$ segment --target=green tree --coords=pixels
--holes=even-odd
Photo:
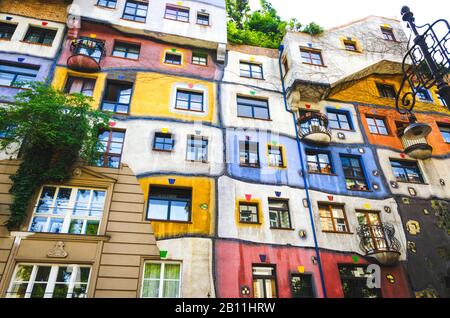
[[[276,10],[268,0],[260,0],[261,9],[251,12],[247,0],[227,0],[227,11],[229,20],[227,25],[228,29],[228,40],[233,43],[251,45],[272,48],[278,48],[286,32],[286,28],[293,31],[304,32],[314,35],[322,33],[323,29],[320,26],[313,22],[304,27],[294,18],[287,21],[283,20],[278,14]]]
[[[6,136],[0,140],[0,150],[15,147],[20,144],[20,155],[21,163],[16,173],[10,177],[13,182],[10,192],[13,196],[13,202],[10,207],[11,215],[7,223],[8,228],[16,228],[20,226],[26,214],[31,199],[40,186],[45,183],[60,182],[70,177],[70,169],[78,159],[82,159],[88,164],[93,164],[98,158],[101,146],[98,140],[98,132],[102,129],[108,129],[109,116],[102,112],[92,109],[90,103],[92,99],[79,94],[68,95],[61,91],[56,90],[49,85],[41,83],[32,83],[28,89],[21,92],[16,95],[14,104],[0,109],[0,131],[7,131]]]

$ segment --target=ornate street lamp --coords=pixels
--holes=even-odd
[[[449,73],[450,71],[450,25],[446,20],[442,19],[436,21],[432,24],[427,24],[423,26],[416,26],[414,15],[406,5],[401,10],[403,21],[407,22],[415,37],[413,42],[413,46],[409,49],[404,58],[402,63],[403,79],[396,101],[397,111],[402,114],[408,114],[411,124],[404,130],[404,137],[412,139],[425,137],[431,132],[431,128],[428,124],[417,123],[412,111],[415,105],[417,94],[425,91],[437,85],[439,96],[445,104],[450,110],[450,87],[448,83],[450,79]],[[441,28],[445,34],[443,37],[439,38],[436,33],[437,28]],[[412,91],[403,92],[407,82]],[[418,30],[424,28],[426,31],[420,34]]]

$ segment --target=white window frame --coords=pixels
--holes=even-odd
[[[180,262],[173,262],[175,261],[169,262],[145,261],[144,264],[142,272],[141,292],[140,294],[141,298],[162,298],[164,285],[164,278],[165,266],[166,264],[171,265],[178,265],[180,266],[179,287],[178,285],[179,294],[177,298],[181,298],[182,292],[182,284],[183,268],[183,264]],[[145,266],[148,264],[157,264],[161,266],[159,282],[158,297],[146,297],[143,295],[143,291],[144,283],[146,280],[157,280],[155,279],[145,278]],[[170,279],[170,281],[175,281],[172,279]]]
[[[14,283],[26,283],[23,281],[16,281],[14,280],[17,274],[17,272],[20,266],[33,266],[33,267],[27,287],[24,298],[30,298],[35,282],[36,274],[37,276],[38,267],[51,267],[48,279],[46,283],[47,285],[45,291],[44,298],[52,298],[55,286],[55,285],[59,283],[56,282],[58,273],[60,267],[73,267],[74,271],[73,270],[69,284],[67,295],[67,298],[73,298],[68,296],[72,296],[75,284],[80,284],[80,282],[76,282],[76,278],[79,274],[80,268],[90,268],[89,277],[86,283],[81,283],[87,285],[86,290],[85,297],[86,299],[89,291],[89,287],[92,274],[92,267],[87,265],[69,264],[51,264],[41,263],[37,264],[29,263],[18,263],[16,266],[7,291],[6,298],[16,298],[14,297],[9,297]]]
[[[96,235],[99,235],[105,211],[107,195],[108,194],[106,189],[96,188],[82,187],[59,185],[60,186],[52,185],[43,185],[41,188],[37,199],[35,205],[28,229],[28,231],[35,233],[54,233],[49,231],[49,226],[52,219],[63,219],[63,224],[60,233],[63,234],[69,234],[70,224],[72,219],[83,220],[83,226],[80,234],[73,234],[76,235],[85,235],[88,221],[99,221],[98,232]],[[50,213],[37,213],[38,204],[41,198],[42,192],[45,187],[52,187],[56,188],[55,196],[54,196],[50,210],[52,211],[56,208],[55,204],[57,199],[57,195],[61,188],[70,188],[72,191],[66,208],[67,210],[65,214],[58,215]],[[90,190],[91,192],[88,203],[88,206],[92,208],[92,200],[94,191],[103,191],[105,194],[105,200],[100,217],[94,216],[79,215],[77,216],[72,215],[73,210],[74,211],[78,190]],[[33,220],[38,217],[47,218],[45,226],[46,231],[40,232],[33,232],[31,228],[33,224]]]

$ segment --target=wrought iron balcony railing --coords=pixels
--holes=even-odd
[[[74,39],[71,44],[71,48],[72,56],[68,57],[67,63],[68,67],[74,70],[91,73],[100,71],[100,63],[101,59],[105,56],[105,50],[104,43],[98,40],[86,38],[82,38],[78,39]]]
[[[316,112],[305,112],[299,117],[297,121],[299,126],[299,135],[302,140],[310,142],[322,144],[326,144],[330,143],[331,139],[331,132],[328,128],[328,117],[322,113]]]
[[[400,243],[395,236],[395,229],[393,225],[388,223],[383,223],[376,225],[363,225],[358,228],[357,233],[361,240],[360,245],[361,249],[365,252],[366,256],[370,256],[375,257],[378,261],[384,265],[393,265],[397,263],[399,259],[401,246]]]

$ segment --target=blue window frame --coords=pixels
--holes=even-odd
[[[349,112],[345,111],[341,111],[333,109],[327,109],[327,114],[329,122],[329,127],[333,129],[344,130],[349,130],[347,131],[353,130],[353,126],[351,121]]]
[[[127,1],[125,7],[123,15],[123,19],[132,20],[132,21],[141,22],[145,22],[147,17],[148,5],[141,2],[131,1]]]
[[[361,157],[358,156],[340,155],[345,178],[347,190],[358,191],[368,191],[369,189],[368,185],[362,164]]]
[[[97,5],[103,7],[112,8],[116,8],[117,0],[98,0]]]
[[[23,87],[27,87],[26,83],[35,81],[40,68],[39,66],[23,64],[12,63],[4,61],[0,61],[0,86],[16,86],[20,83],[24,83]]]
[[[127,83],[115,82],[112,81],[107,83],[106,91],[104,99],[102,105],[102,110],[122,114],[128,114],[129,110],[129,106],[131,101],[132,89],[132,84]]]
[[[175,107],[176,109],[192,111],[201,112],[205,111],[204,110],[204,94],[202,93],[190,91],[182,90],[177,90],[176,100]]]
[[[334,173],[331,157],[329,152],[323,151],[319,151],[311,149],[306,149],[306,155],[308,170],[309,173],[325,174],[329,175]]]
[[[149,201],[147,213],[147,219],[152,220],[183,222],[190,222],[191,218],[192,188],[181,188],[157,186],[151,185],[149,191]]]
[[[174,142],[173,135],[169,133],[155,133],[154,143],[153,146],[153,150],[164,151],[165,151],[169,152],[173,150],[174,146]]]

